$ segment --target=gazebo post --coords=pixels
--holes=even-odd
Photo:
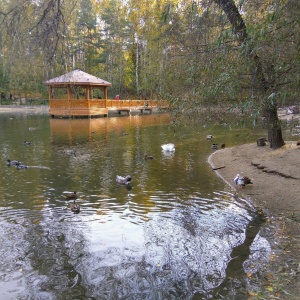
[[[90,98],[90,94],[91,88],[87,86],[86,89],[86,96],[88,103],[88,107],[90,110],[90,103],[91,99]]]
[[[66,108],[70,109],[71,106],[70,103],[72,97],[71,96],[71,87],[68,83],[67,88],[67,107]]]
[[[108,88],[104,87],[104,94],[105,104],[107,100],[107,89]]]

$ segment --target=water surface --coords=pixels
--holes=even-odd
[[[248,260],[249,246],[237,248],[246,244],[249,224],[259,229],[256,212],[246,200],[236,197],[214,173],[206,161],[212,151],[210,142],[206,140],[207,134],[213,134],[215,143],[226,143],[226,147],[255,141],[262,131],[245,128],[233,129],[228,124],[173,128],[168,115],[156,115],[85,119],[50,119],[48,115],[16,114],[5,113],[0,116],[1,167],[0,206],[0,288],[2,300],[11,299],[211,299],[220,293],[226,296],[229,285],[228,276],[236,276],[242,283],[246,270],[242,259],[236,266],[231,267],[233,249],[238,249],[238,255]],[[62,197],[65,191],[77,191],[81,212],[75,215],[70,209],[70,203]],[[132,175],[132,188],[116,185],[116,175]],[[6,166],[6,159],[16,159],[27,165],[28,169],[22,170]],[[175,153],[162,153],[161,144],[173,142],[176,147]],[[257,238],[257,243],[267,247],[266,242]],[[154,160],[144,160],[145,154],[153,156]],[[33,143],[25,147],[24,140]]]

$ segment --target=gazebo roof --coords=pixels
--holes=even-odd
[[[82,71],[77,69],[65,74],[58,77],[56,77],[45,82],[46,86],[47,85],[53,86],[58,85],[72,84],[77,85],[84,85],[105,86],[111,86],[111,83]]]

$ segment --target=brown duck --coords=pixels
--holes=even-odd
[[[65,199],[69,200],[73,199],[77,199],[77,193],[75,190],[73,193],[69,193],[64,195]]]

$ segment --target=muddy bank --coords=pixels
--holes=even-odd
[[[300,213],[300,146],[296,146],[296,142],[287,142],[285,146],[279,149],[275,150],[270,149],[269,146],[258,147],[256,143],[244,145],[232,148],[226,148],[215,152],[210,156],[208,161],[212,168],[221,168],[213,172],[224,180],[235,191],[252,202],[255,207],[263,212],[267,215],[267,221],[266,225],[273,230],[271,235],[268,238],[271,244],[274,248],[273,254],[269,257],[269,265],[264,268],[259,274],[249,274],[249,280],[256,280],[259,278],[264,281],[261,287],[262,291],[249,291],[249,295],[254,297],[250,299],[275,299],[274,297],[280,297],[278,299],[300,299]],[[241,188],[236,187],[233,180],[237,174],[243,175],[252,178],[253,184]]]

